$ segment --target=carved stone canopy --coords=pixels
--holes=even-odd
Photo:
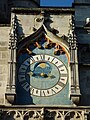
[[[53,32],[48,31],[48,30],[43,24],[39,29],[35,31],[36,32],[31,35],[25,38],[20,41],[18,41],[18,48],[21,48],[17,50],[21,51],[19,50],[26,46],[28,45],[26,44],[29,44],[39,40],[42,36],[47,37],[45,38],[49,40],[53,43],[56,43],[60,45],[62,47],[64,47],[66,52],[67,52],[67,53],[69,57],[69,44],[65,38],[64,40],[65,36],[63,38],[62,36],[60,37],[57,36],[52,33]],[[23,45],[22,43],[23,43],[24,43]],[[21,43],[22,45],[21,47]]]

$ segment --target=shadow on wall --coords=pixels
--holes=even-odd
[[[18,80],[18,72],[17,74],[16,89],[16,103],[14,104],[23,105],[28,105],[33,104],[33,102],[32,98],[30,94],[30,82],[29,78],[25,81],[23,81],[24,78],[24,80],[26,79],[21,76],[20,80]],[[18,44],[21,40],[22,42],[23,37],[24,39],[24,34],[22,26],[23,25],[19,23],[21,22],[17,17],[16,15],[15,17],[16,26],[17,40],[17,51],[19,48],[18,49]],[[20,67],[23,63],[21,62],[23,61],[28,57],[30,57],[26,54],[25,53],[22,57],[22,52],[20,56],[19,54],[17,57],[17,71],[18,71]],[[20,73],[19,75],[21,75]]]
[[[90,63],[90,46],[88,45],[83,45],[85,46],[81,45],[79,47],[79,78],[80,88],[81,96],[80,105],[85,106],[83,105],[89,106],[90,104],[90,65],[89,67]]]
[[[18,105],[29,105],[31,104],[34,105],[33,100],[30,94],[30,90],[27,89],[28,91],[25,90],[24,88],[18,83],[18,85],[17,85],[17,92],[16,92],[16,104],[18,104]],[[24,85],[24,84],[23,84]],[[25,86],[24,87],[25,87]]]
[[[44,24],[46,27],[47,29],[48,27],[48,30],[52,32],[52,33],[56,35],[57,34],[60,32],[56,29],[55,28],[51,28],[50,24],[51,25],[53,23],[52,18],[50,15],[51,14],[48,14],[43,17],[45,17]]]
[[[17,72],[18,70],[17,74],[16,89],[16,104],[19,105],[28,105],[32,104],[33,105],[34,104],[33,101],[32,97],[30,93],[30,76],[28,74],[30,71],[30,60],[28,60],[29,55],[27,53],[23,53],[22,55],[22,53],[18,56],[17,61]]]
[[[16,15],[15,16],[16,28],[17,36],[18,42],[22,40],[25,36],[25,33],[24,35],[22,24],[19,23],[22,22],[18,19]]]

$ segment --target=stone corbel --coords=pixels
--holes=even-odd
[[[16,93],[13,93],[9,92],[11,93],[6,93],[5,96],[6,100],[7,98],[8,103],[12,104],[15,103],[16,95]]]
[[[77,93],[71,93],[70,96],[70,98],[75,105],[79,105],[80,99],[81,94]],[[71,91],[72,91],[72,90],[71,89]]]

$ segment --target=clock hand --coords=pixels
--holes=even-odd
[[[45,78],[49,76],[48,75],[44,73],[41,73],[40,76]]]
[[[52,78],[51,79],[55,78],[55,76],[50,74],[49,72],[48,77]]]
[[[32,71],[31,71],[27,73],[29,76],[36,76],[36,74]]]
[[[40,76],[45,78],[50,77],[51,79],[55,78],[55,76],[50,74],[51,73],[47,74],[43,73],[37,75],[32,71],[31,71],[27,73],[29,76]]]

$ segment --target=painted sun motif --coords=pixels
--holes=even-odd
[[[46,63],[41,63],[40,62],[39,67],[44,68],[46,68]]]
[[[35,77],[38,78],[36,77],[46,78],[50,77],[51,78],[55,78],[55,76],[51,74],[52,70],[52,69],[49,63],[45,62],[39,62],[35,64],[34,69],[27,73],[29,76]]]

